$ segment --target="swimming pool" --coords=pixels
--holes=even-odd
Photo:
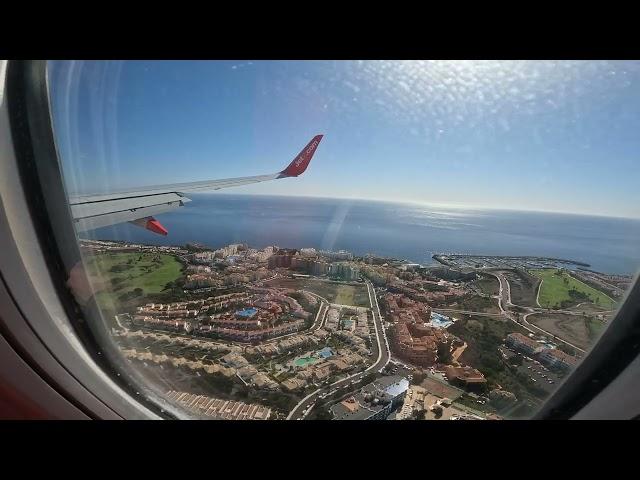
[[[353,323],[354,323],[353,320],[349,319],[342,319],[342,323],[344,328],[348,329],[352,327]]]
[[[313,364],[321,360],[332,356],[335,354],[330,347],[326,347],[309,356],[297,358],[293,363],[295,366],[302,367]]]
[[[316,352],[317,353],[315,354],[324,359],[334,355],[334,354],[333,350],[329,347],[326,347]]]
[[[319,361],[319,358],[312,356],[308,356],[310,357],[303,357],[299,358],[294,361],[294,365],[300,367],[304,367],[308,365],[310,365]]]
[[[431,319],[428,324],[435,327],[440,328],[446,328],[454,323],[449,317],[433,312],[431,314]]]
[[[246,308],[237,312],[236,311],[236,315],[247,318],[251,317],[257,313],[257,309],[252,307],[248,308]]]

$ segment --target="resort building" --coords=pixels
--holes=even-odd
[[[468,390],[474,390],[479,391],[484,389],[486,384],[486,380],[483,374],[476,369],[468,366],[461,367],[447,366],[445,372],[450,383],[454,385],[459,386]]]
[[[182,407],[201,417],[214,419],[235,420],[267,420],[271,414],[271,409],[257,404],[247,404],[242,402],[218,399],[211,397],[184,392],[172,391],[168,392],[166,396],[168,400],[178,404]]]
[[[539,344],[534,340],[518,332],[508,334],[505,341],[506,345],[514,350],[519,351],[529,356],[532,356],[542,351],[544,347]]]
[[[554,348],[550,349],[546,349],[541,352],[538,357],[541,362],[550,368],[557,368],[568,371],[574,368],[578,362],[576,358],[566,353]]]
[[[388,417],[391,412],[403,402],[407,391],[409,387],[409,383],[406,378],[398,376],[388,376],[379,379],[365,386],[356,394],[349,398],[332,406],[330,410],[334,420],[382,420]]]

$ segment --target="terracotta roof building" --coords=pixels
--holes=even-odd
[[[460,367],[448,366],[444,369],[450,383],[472,390],[482,390],[486,384],[486,380],[483,374],[476,369],[468,366]]]

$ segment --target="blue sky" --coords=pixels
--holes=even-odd
[[[231,189],[227,193],[242,193],[361,198],[463,206],[568,212],[640,218],[640,62],[438,61],[434,62],[256,61],[124,61],[101,62],[54,62],[49,70],[55,132],[69,190],[87,193],[158,184],[271,173],[283,169],[315,133],[326,134],[309,169],[302,177]]]

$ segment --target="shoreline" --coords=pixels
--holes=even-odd
[[[565,259],[553,257],[548,257],[528,255],[521,256],[515,255],[494,255],[472,254],[443,254],[441,253],[432,255],[432,258],[443,264],[443,265],[452,266],[441,258],[444,257],[452,257],[461,258],[459,257],[473,258],[502,259],[521,260],[552,261],[588,268],[592,266],[590,264],[583,262]],[[603,272],[595,272],[599,274]]]

